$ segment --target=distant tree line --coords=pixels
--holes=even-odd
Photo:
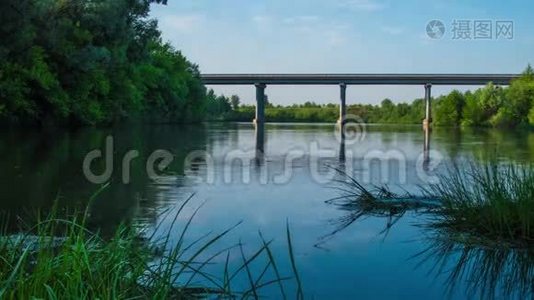
[[[436,100],[436,107],[434,115],[434,120],[437,125],[457,126],[488,126],[499,127],[534,126],[534,72],[529,64],[521,77],[513,81],[509,87],[504,88],[490,83],[484,87],[473,92],[462,93],[458,91],[454,91],[445,96],[438,97]]]
[[[484,87],[476,90],[463,93],[455,90],[446,95],[440,96],[432,99],[434,124],[440,126],[462,126],[481,127],[486,126],[501,127],[534,126],[534,72],[529,65],[521,77],[513,81],[509,87],[502,87],[489,83]],[[423,99],[417,99],[409,103],[394,103],[389,99],[384,99],[379,105],[363,104],[352,104],[347,106],[347,113],[358,116],[364,121],[368,123],[420,124],[424,116],[425,103]],[[294,104],[289,106],[273,105],[267,101],[265,113],[267,121],[276,122],[335,122],[339,117],[339,106],[335,104],[317,104],[313,102],[307,102],[303,104]],[[211,90],[208,94],[209,120],[244,121],[250,121],[254,118],[255,110],[254,105],[240,105],[239,97],[235,95],[229,98],[222,95],[216,96]]]
[[[167,1],[135,0],[1,0],[0,5],[0,41],[0,121],[11,123],[101,124],[114,122],[126,118],[139,117],[150,121],[183,122],[202,120],[206,112],[206,91],[200,80],[198,67],[190,62],[178,51],[168,44],[162,42],[156,21],[148,18],[150,3]]]

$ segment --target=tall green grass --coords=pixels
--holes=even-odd
[[[462,168],[457,166],[450,168],[446,174],[439,176],[439,183],[422,187],[418,195],[406,192],[401,194],[392,192],[387,186],[366,188],[348,175],[340,183],[336,188],[342,192],[342,195],[329,201],[344,210],[349,211],[348,215],[339,220],[340,226],[337,231],[345,228],[359,218],[370,216],[389,218],[387,229],[408,211],[417,211],[431,217],[430,226],[451,231],[451,236],[455,236],[459,233],[478,239],[480,242],[506,244],[513,247],[534,247],[534,167],[509,164],[501,164],[495,162],[482,165],[472,164]]]
[[[445,281],[449,296],[454,296],[458,286],[464,286],[468,298],[491,299],[531,299],[534,292],[534,204],[534,167],[492,162],[485,165],[471,164],[461,167],[457,165],[449,168],[448,172],[440,176],[437,184],[421,187],[417,194],[406,192],[395,193],[386,186],[363,186],[348,174],[340,172],[343,176],[334,186],[342,195],[326,202],[337,206],[348,213],[337,220],[338,227],[332,234],[344,229],[358,219],[367,217],[384,218],[388,220],[384,233],[408,212],[416,213],[425,220],[421,222],[422,234],[427,247],[413,257],[419,260],[419,267],[431,263],[430,273],[440,276],[446,276]]]
[[[520,166],[512,164],[505,165],[494,163],[483,165],[471,165],[464,169],[456,168],[440,178],[440,183],[432,186],[425,191],[441,198],[442,208],[436,213],[437,218],[433,225],[439,227],[448,229],[452,231],[468,233],[475,237],[482,237],[496,242],[509,243],[515,246],[534,246],[534,168],[530,166]]]
[[[280,294],[277,298],[302,298],[302,291],[295,263],[288,225],[287,238],[292,274],[286,276],[281,273],[270,246],[272,242],[266,240],[260,235],[261,245],[252,255],[246,256],[241,243],[231,247],[217,248],[217,244],[226,237],[236,226],[231,227],[213,235],[205,235],[191,242],[186,242],[187,231],[193,224],[194,213],[180,229],[175,224],[179,216],[191,198],[179,207],[173,219],[171,228],[162,236],[143,236],[144,229],[124,224],[119,227],[113,237],[106,238],[87,228],[87,213],[73,214],[67,218],[59,218],[55,210],[22,233],[15,235],[4,234],[0,238],[0,299],[159,299],[209,297],[228,298],[259,298],[267,287],[278,286]],[[224,260],[224,271],[220,274],[210,274],[205,268],[220,259]],[[292,294],[286,286],[289,280],[297,290]],[[243,283],[237,279],[244,277],[248,278],[248,287],[243,288]],[[230,262],[238,249],[240,262]],[[252,265],[264,265],[259,273]],[[179,238],[172,244],[171,234]]]

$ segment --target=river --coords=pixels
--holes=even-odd
[[[287,257],[286,224],[290,228],[295,256],[306,298],[325,299],[385,299],[398,298],[429,299],[479,297],[480,293],[467,276],[454,279],[450,274],[460,259],[460,253],[451,253],[441,272],[437,269],[444,259],[443,255],[420,253],[434,245],[422,225],[427,220],[416,211],[408,212],[398,219],[371,215],[354,220],[353,212],[328,201],[340,195],[340,191],[334,188],[340,176],[336,169],[351,174],[365,186],[386,185],[392,189],[417,193],[421,187],[432,183],[455,162],[463,165],[467,160],[484,163],[491,159],[524,163],[534,160],[534,133],[523,131],[478,130],[434,128],[425,141],[425,135],[420,126],[378,125],[361,125],[347,136],[343,145],[333,124],[266,124],[261,153],[256,151],[258,136],[253,124],[235,123],[210,123],[199,125],[127,125],[111,128],[84,128],[76,131],[3,129],[0,133],[0,207],[12,216],[30,214],[34,208],[49,209],[57,198],[60,207],[84,206],[104,182],[112,181],[90,204],[91,224],[109,235],[124,220],[151,228],[161,223],[160,231],[168,229],[173,218],[165,218],[163,212],[173,213],[189,196],[194,195],[178,219],[176,227],[181,229],[198,206],[202,206],[194,217],[186,238],[191,241],[209,232],[219,232],[238,223],[243,222],[214,247],[224,248],[241,241],[249,254],[260,246],[259,231],[268,239],[273,239],[273,252],[282,260],[281,269],[290,270]],[[19,231],[21,224],[13,217],[8,219],[8,231]],[[108,159],[87,157],[88,153],[99,154],[93,150],[101,150],[100,154]],[[166,158],[170,158],[170,164],[161,170]],[[170,235],[172,239],[179,239],[177,232]],[[467,271],[473,263],[466,262]],[[502,290],[497,280],[496,290]],[[266,294],[276,291],[266,288]]]

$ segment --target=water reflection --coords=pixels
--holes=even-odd
[[[386,235],[392,226],[409,211],[417,212],[421,210],[426,210],[435,208],[437,204],[435,199],[413,195],[405,191],[401,194],[394,194],[387,186],[371,185],[368,189],[358,182],[345,168],[344,164],[346,159],[344,135],[342,133],[339,149],[339,165],[336,169],[339,176],[332,186],[340,192],[340,196],[326,201],[326,203],[333,205],[338,209],[346,213],[340,217],[329,221],[335,228],[328,234],[321,237],[317,245],[322,244],[360,219],[366,217],[371,217],[385,219],[386,223],[384,229],[378,233]],[[422,167],[425,172],[429,172],[431,159],[430,152],[430,147],[431,129],[427,127],[423,129],[423,158]]]
[[[416,217],[417,222],[411,225],[420,228],[423,238],[404,242],[418,243],[422,241],[425,246],[422,251],[413,253],[412,258],[415,262],[417,267],[430,270],[435,276],[436,282],[445,281],[446,291],[451,299],[457,294],[465,295],[469,298],[492,299],[525,299],[534,297],[534,248],[524,249],[513,248],[498,241],[481,240],[466,232],[459,232],[452,229],[447,230],[433,227],[423,215],[433,211],[432,217],[436,217],[434,208],[438,207],[437,202],[432,203],[430,198],[425,202],[419,202],[423,197],[391,195],[389,191],[385,190],[379,191],[353,193],[350,197],[346,195],[327,201],[345,213],[340,217],[329,222],[335,227],[329,234],[320,237],[315,246],[324,249],[327,242],[351,225],[368,218],[385,221],[384,229],[377,229],[377,236],[382,236],[383,243],[390,231],[400,220],[410,213],[411,218]]]
[[[331,232],[319,238],[318,246],[333,238],[339,233],[358,221],[370,217],[385,221],[385,226],[377,233],[385,238],[391,229],[406,213],[411,212],[417,214],[431,211],[440,206],[439,203],[434,197],[428,196],[418,196],[405,192],[401,194],[394,193],[386,187],[378,187],[366,188],[353,178],[339,170],[341,177],[337,182],[336,188],[341,192],[340,196],[334,198],[326,201],[327,204],[333,205],[344,213],[339,217],[328,221],[334,228]]]
[[[255,123],[255,162],[256,166],[260,166],[264,164],[265,160],[265,126],[264,124],[260,122],[261,123]]]
[[[423,154],[423,170],[427,172],[429,171],[430,157],[430,133],[431,129],[427,126],[425,126],[423,130],[424,132]]]
[[[18,214],[25,209],[49,207],[59,193],[62,205],[84,205],[98,187],[85,181],[81,167],[84,155],[94,149],[103,149],[107,135],[115,136],[114,169],[111,185],[95,201],[90,209],[94,225],[111,232],[116,223],[125,220],[155,225],[162,210],[180,203],[194,192],[198,201],[207,201],[191,229],[192,240],[207,231],[244,221],[246,225],[234,234],[245,241],[255,241],[258,228],[279,241],[287,220],[291,221],[297,257],[306,286],[316,290],[315,298],[364,298],[395,298],[401,291],[406,297],[423,299],[443,297],[442,281],[434,282],[424,270],[413,270],[413,264],[407,264],[404,259],[424,249],[421,240],[406,244],[421,232],[410,223],[427,220],[417,219],[418,213],[428,208],[410,206],[405,201],[378,208],[343,200],[327,204],[323,201],[335,195],[328,182],[320,183],[311,176],[309,161],[319,155],[310,151],[312,142],[329,152],[327,159],[322,159],[318,167],[320,172],[328,173],[331,169],[322,170],[325,165],[334,166],[348,173],[369,178],[369,187],[381,181],[381,165],[363,163],[364,156],[370,152],[387,153],[392,150],[402,152],[406,165],[394,165],[385,173],[395,175],[400,167],[407,167],[406,183],[399,184],[398,180],[391,179],[390,186],[411,191],[420,184],[415,169],[423,154],[425,163],[433,162],[435,151],[441,152],[446,160],[473,158],[483,161],[497,152],[502,161],[529,162],[534,159],[534,134],[527,132],[501,132],[494,130],[455,130],[448,128],[433,128],[431,132],[421,132],[420,126],[367,126],[365,139],[357,143],[336,139],[332,131],[332,124],[267,124],[261,131],[249,124],[226,124],[216,123],[203,126],[132,126],[109,129],[91,128],[73,132],[57,131],[45,132],[0,130],[0,208]],[[255,170],[261,174],[260,180],[225,180],[226,155],[232,151],[244,152],[251,168],[254,148],[256,152]],[[157,149],[169,150],[175,158],[171,166],[161,172],[165,179],[153,180],[146,176],[146,158]],[[131,184],[123,184],[121,178],[122,156],[134,148],[141,153],[131,164]],[[316,246],[331,248],[330,253],[313,247],[319,236],[330,233],[319,242],[330,241]],[[291,150],[301,150],[304,155],[285,164]],[[242,168],[230,169],[229,178],[239,178]],[[270,179],[285,172],[289,175],[279,182]],[[376,243],[376,233],[388,238],[382,243]],[[95,173],[99,172],[104,165],[95,162]],[[526,269],[532,274],[531,268],[514,264],[516,269]],[[466,278],[459,282],[458,290],[463,290]],[[435,264],[431,256],[426,266]],[[383,289],[384,282],[388,282],[390,289]],[[196,150],[198,155],[185,159]],[[324,225],[328,220],[332,220],[329,227]],[[278,251],[288,251],[281,245]]]
[[[327,234],[319,238],[315,246],[324,249],[326,243],[352,225],[365,219],[381,220],[385,221],[385,227],[377,229],[376,235],[381,236],[384,243],[389,231],[402,219],[408,215],[417,222],[410,225],[420,228],[423,238],[409,241],[416,244],[420,243],[424,244],[423,250],[413,253],[412,257],[419,268],[428,269],[434,274],[437,282],[444,281],[450,298],[457,294],[465,295],[469,298],[492,299],[525,299],[534,297],[534,248],[514,248],[497,240],[484,240],[467,232],[456,231],[452,228],[435,227],[431,220],[438,218],[441,212],[439,199],[430,195],[396,194],[385,188],[376,187],[369,190],[349,176],[348,180],[339,180],[341,195],[326,202],[343,212],[341,216],[328,222],[335,228]]]
[[[386,207],[379,207],[360,201],[351,201],[344,197],[343,198],[339,198],[328,200],[327,203],[333,204],[345,214],[338,218],[329,220],[329,224],[335,228],[328,233],[320,237],[315,245],[317,247],[323,248],[328,241],[332,239],[338,234],[359,220],[371,217],[383,220],[385,221],[385,226],[376,235],[383,235],[384,239],[389,232],[390,229],[402,218],[407,211],[402,205]]]
[[[72,209],[84,210],[90,198],[101,187],[88,181],[83,174],[82,163],[86,154],[95,149],[105,150],[107,136],[114,137],[113,166],[106,166],[105,159],[95,159],[91,170],[96,174],[101,174],[106,167],[113,168],[109,186],[92,201],[90,209],[91,217],[90,223],[103,232],[112,232],[120,222],[130,222],[134,220],[141,223],[153,224],[159,211],[165,207],[164,201],[176,202],[176,199],[162,199],[157,196],[160,190],[192,185],[187,178],[179,175],[184,174],[184,157],[192,151],[206,149],[207,144],[204,126],[145,126],[132,124],[132,125],[100,130],[88,128],[73,131],[57,130],[44,131],[34,130],[5,130],[1,132],[0,147],[0,188],[3,192],[0,196],[0,209],[11,217],[2,220],[7,226],[8,231],[15,232],[20,230],[20,217],[31,223],[37,209],[46,214],[56,201],[61,209]],[[168,150],[175,158],[173,162],[166,170],[162,170],[167,180],[155,183],[148,178],[146,163],[150,154],[159,149]],[[122,184],[123,157],[129,150],[137,150],[140,155],[130,163],[130,184]]]
[[[340,164],[344,164],[346,160],[346,151],[345,138],[343,134],[340,140],[339,149],[339,160]]]
[[[490,299],[526,299],[534,296],[534,249],[515,249],[506,246],[481,244],[476,241],[472,241],[462,235],[440,232],[436,232],[427,239],[427,248],[413,257],[418,260],[420,266],[426,263],[430,263],[433,271],[437,278],[445,276],[449,295],[453,293],[463,284],[467,296],[471,298]]]

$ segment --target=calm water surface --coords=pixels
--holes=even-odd
[[[508,256],[502,253],[464,252],[464,257],[476,257],[461,264],[461,252],[421,252],[426,249],[443,249],[444,245],[432,240],[428,231],[418,226],[426,222],[425,218],[416,212],[407,213],[387,230],[388,217],[367,216],[351,223],[351,211],[325,202],[340,195],[333,187],[333,168],[341,169],[353,175],[367,186],[386,184],[393,189],[418,192],[418,185],[425,185],[452,162],[473,159],[483,163],[491,158],[522,163],[534,161],[534,133],[489,130],[472,131],[435,128],[429,137],[430,152],[424,151],[425,135],[419,126],[368,126],[356,138],[348,137],[344,152],[331,124],[267,124],[264,139],[264,155],[256,155],[257,136],[252,124],[205,124],[201,126],[135,125],[111,129],[85,129],[73,132],[4,130],[0,133],[0,206],[12,214],[24,215],[36,208],[47,208],[58,198],[62,206],[84,205],[100,185],[88,182],[82,168],[84,156],[93,149],[105,149],[106,137],[113,136],[113,170],[110,184],[90,206],[92,225],[110,233],[122,219],[153,227],[160,222],[162,232],[170,227],[171,219],[164,219],[161,213],[166,210],[175,211],[180,204],[193,194],[193,198],[177,221],[180,229],[197,207],[204,204],[195,217],[187,238],[191,241],[209,232],[219,232],[241,221],[240,225],[218,245],[219,249],[242,242],[249,255],[260,246],[259,231],[268,239],[274,239],[273,249],[282,262],[281,270],[289,271],[285,233],[287,221],[290,225],[299,272],[302,278],[306,298],[325,299],[390,299],[400,298],[429,299],[481,297],[477,287],[500,290],[499,279],[486,281],[484,276],[468,277],[473,273],[483,274],[484,268],[500,269],[492,265],[492,258]],[[147,159],[160,148],[173,154],[173,163],[156,178],[150,178],[147,173]],[[140,153],[131,163],[129,184],[123,183],[123,158],[130,149]],[[513,279],[511,285],[513,292],[522,289],[517,281],[524,280],[532,286],[531,273]],[[96,175],[104,169],[104,160],[94,160],[92,170]],[[460,266],[466,276],[455,279],[450,273]],[[16,232],[20,224],[13,218],[9,218],[10,231]],[[216,273],[221,267],[219,263],[210,268]],[[532,264],[513,268],[533,268]],[[171,237],[178,240],[178,230]],[[506,293],[513,298],[521,298],[511,293]],[[277,291],[266,289],[265,294]]]

